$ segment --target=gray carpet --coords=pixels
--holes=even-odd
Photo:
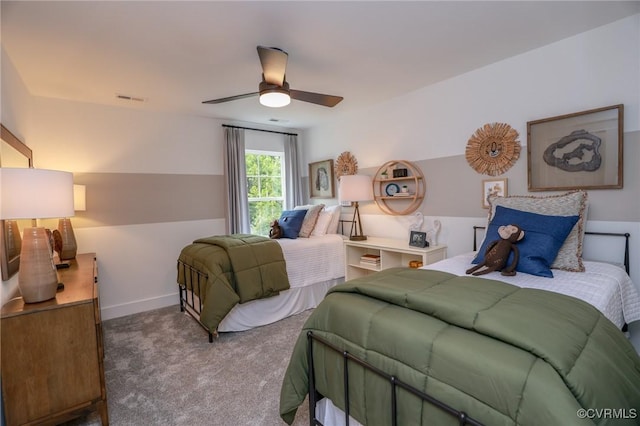
[[[222,334],[210,344],[206,332],[190,317],[175,306],[106,321],[103,325],[105,348],[105,371],[110,425],[285,425],[279,416],[279,396],[282,380],[295,340],[311,310],[273,324],[242,332]],[[295,425],[309,425],[306,400],[297,414]],[[73,425],[99,425],[99,418],[92,416],[69,423]]]

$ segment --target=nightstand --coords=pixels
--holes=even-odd
[[[361,277],[371,273],[394,267],[408,267],[412,261],[422,262],[423,266],[442,260],[446,258],[446,245],[440,245],[422,248],[410,246],[407,240],[385,238],[369,237],[364,241],[345,241],[345,255],[346,259],[345,272],[345,280]]]
[[[21,297],[10,300],[1,310],[1,355],[2,389],[5,419],[8,426],[26,424],[57,424],[97,411],[100,415],[102,425],[108,425],[107,401],[103,362],[104,355],[98,291],[96,257],[94,253],[79,254],[70,263],[70,268],[58,270],[60,280],[65,286],[53,299],[39,303],[25,304]]]

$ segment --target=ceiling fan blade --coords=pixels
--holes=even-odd
[[[329,107],[333,107],[343,100],[343,97],[309,92],[302,91],[290,89],[290,98],[298,100],[308,102],[320,105]]]
[[[282,86],[285,78],[288,55],[286,52],[278,48],[272,47],[257,46],[258,53],[263,71],[263,78],[267,83]]]
[[[204,104],[217,104],[232,101],[246,98],[255,96],[259,94],[259,92],[251,92],[253,93],[249,93],[217,99],[205,101],[201,102]]]

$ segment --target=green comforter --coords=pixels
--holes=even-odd
[[[237,303],[244,303],[252,300],[274,296],[289,288],[289,282],[286,270],[286,265],[281,247],[277,242],[265,237],[246,234],[236,234],[224,236],[215,236],[198,239],[191,244],[183,248],[179,256],[181,262],[207,274],[207,280],[200,283],[198,294],[203,304],[200,320],[210,331],[215,332],[220,322]],[[191,283],[186,279],[188,272],[178,262],[178,283],[184,286]]]
[[[332,343],[487,425],[537,425],[638,424],[640,416],[640,358],[624,335],[607,319],[589,304],[567,296],[540,290],[519,288],[502,282],[468,276],[461,277],[438,271],[395,268],[351,281],[333,288],[307,321],[295,346],[281,389],[280,414],[289,425],[308,391],[306,331],[311,330]],[[389,383],[355,365],[350,368],[350,408],[352,417],[369,426],[391,424]],[[344,410],[342,355],[328,352],[315,343],[314,348],[316,389]],[[421,424],[439,425],[458,424],[456,419],[400,389],[398,395],[398,425]],[[583,418],[581,409],[593,409],[585,413],[594,420]],[[615,410],[605,415],[603,409]]]

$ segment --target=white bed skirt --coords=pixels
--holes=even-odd
[[[343,426],[346,424],[344,411],[335,406],[330,399],[325,397],[316,403],[316,419],[320,421],[323,426]],[[358,426],[363,426],[358,422],[353,417],[349,416],[349,425]]]
[[[315,307],[322,301],[330,288],[344,281],[343,277],[329,281],[325,281],[301,287],[294,287],[282,292],[278,295],[267,299],[261,299],[237,305],[227,314],[218,327],[218,332],[227,332],[242,331],[272,323]]]

